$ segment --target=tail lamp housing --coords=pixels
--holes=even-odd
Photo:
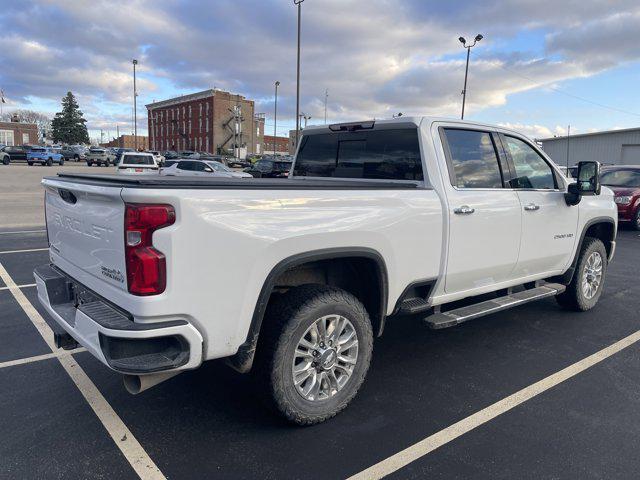
[[[140,296],[158,295],[166,289],[166,260],[164,254],[153,247],[152,240],[153,232],[171,225],[175,222],[176,217],[174,207],[170,205],[156,204],[138,204],[126,203],[125,208],[125,251],[128,291],[132,294]]]

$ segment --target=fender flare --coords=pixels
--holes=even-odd
[[[293,255],[282,260],[273,267],[264,281],[255,306],[246,340],[238,349],[236,354],[227,358],[227,363],[236,370],[242,373],[248,372],[252,366],[266,309],[277,278],[284,272],[289,269],[309,262],[350,257],[363,258],[373,260],[377,266],[378,281],[381,289],[379,327],[374,334],[378,337],[382,332],[386,316],[388,297],[388,275],[385,261],[381,254],[373,249],[362,247],[339,247],[309,251]]]
[[[579,255],[588,229],[597,224],[607,223],[613,226],[613,236],[610,240],[613,249],[615,245],[616,230],[615,227],[615,220],[610,217],[596,217],[586,222],[582,230],[579,241],[577,243],[577,247],[571,264],[564,274],[554,277],[555,281],[562,284],[567,285],[571,283],[577,264]]]

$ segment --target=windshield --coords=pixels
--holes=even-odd
[[[640,170],[612,170],[602,173],[601,178],[601,184],[608,186],[623,187],[640,187]]]
[[[210,161],[208,162],[204,162],[216,171],[223,172],[228,172],[232,171],[229,168],[222,164],[218,162],[214,161]]]
[[[43,148],[36,148],[38,147],[30,149],[35,152],[43,152],[46,150]]]
[[[155,165],[154,158],[150,155],[129,155],[125,154],[121,163],[129,165]]]

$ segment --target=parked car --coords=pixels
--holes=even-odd
[[[208,360],[223,358],[240,372],[253,371],[271,402],[288,420],[303,425],[320,423],[344,409],[361,388],[371,361],[374,337],[382,334],[387,317],[411,313],[434,329],[446,328],[531,301],[553,297],[565,308],[583,312],[595,306],[603,292],[608,265],[615,252],[617,213],[612,190],[599,184],[599,165],[595,162],[580,162],[577,182],[568,181],[539,147],[516,131],[470,122],[423,117],[403,117],[398,119],[305,128],[289,180],[167,177],[124,182],[114,176],[61,174],[44,179],[47,227],[51,261],[35,270],[38,298],[66,334],[57,336],[57,345],[79,343],[108,368],[124,374],[126,389],[135,394]],[[99,226],[99,235],[76,234],[59,218],[71,218],[80,225]],[[253,255],[229,254],[236,249]],[[407,351],[416,356],[413,342]]]
[[[161,167],[163,166],[165,159],[165,157],[158,151],[149,151],[146,153],[149,153],[153,155],[155,160],[156,160],[156,163]]]
[[[149,153],[129,151],[130,152],[123,152],[120,161],[117,165],[117,173],[122,174],[157,174],[159,170],[159,167],[153,155]]]
[[[70,145],[68,146],[63,146],[60,152],[64,157],[68,161],[72,160],[77,162],[81,161],[85,161],[88,148],[82,145]]]
[[[27,162],[30,167],[35,163],[39,163],[42,165],[51,166],[55,163],[58,163],[61,167],[64,163],[64,157],[61,153],[57,153],[52,149],[48,147],[32,147],[26,154],[27,158]]]
[[[20,145],[18,146],[5,146],[2,150],[9,158],[9,162],[27,162],[27,154],[33,147],[29,145]]]
[[[263,157],[250,167],[244,169],[244,172],[248,173],[257,178],[278,178],[287,177],[292,166],[292,162]]]
[[[4,151],[5,146],[1,146],[3,147],[0,147],[0,162],[4,165],[9,165],[11,161],[10,155]]]
[[[171,160],[172,164],[161,170],[161,175],[170,176],[182,176],[180,175],[193,176],[219,177],[230,178],[252,178],[252,175],[247,173],[234,171],[221,163],[216,161],[202,160],[193,160],[187,159],[185,160]]]
[[[160,153],[165,157],[165,160],[172,159],[180,158],[177,151],[164,151]]]
[[[241,159],[233,157],[227,157],[227,161],[226,163],[229,167],[238,168],[248,168],[252,166],[251,162]]]
[[[602,167],[601,183],[612,189],[615,195],[614,200],[618,208],[618,218],[620,222],[630,223],[635,230],[640,230],[640,166],[618,166],[614,167]]]
[[[86,155],[86,162],[89,167],[96,165],[99,167],[104,165],[104,166],[108,167],[115,163],[115,156],[109,149],[103,148],[91,147]]]
[[[115,151],[116,158],[115,159],[115,163],[118,164],[120,163],[122,155],[125,153],[130,152],[135,152],[135,150],[131,148],[116,148]]]

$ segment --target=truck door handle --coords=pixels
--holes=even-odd
[[[475,209],[465,205],[462,206],[454,209],[454,214],[459,214],[466,215],[474,213]]]
[[[529,211],[535,211],[540,209],[540,206],[536,204],[532,203],[531,203],[524,206],[524,210]]]

